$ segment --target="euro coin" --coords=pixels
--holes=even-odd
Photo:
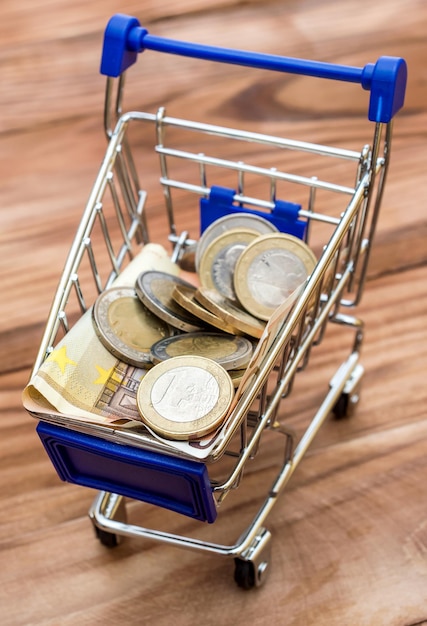
[[[244,333],[255,338],[260,338],[265,328],[265,323],[252,315],[242,308],[237,306],[232,302],[214,290],[209,290],[202,287],[197,289],[194,297],[200,304],[223,320],[223,323],[229,324],[233,327],[237,328],[239,332]]]
[[[168,439],[186,440],[197,439],[217,429],[228,412],[234,393],[234,387],[228,372],[213,360],[198,356],[179,356],[158,364],[146,373],[137,390],[137,404],[143,422],[155,433]]]
[[[197,290],[195,287],[191,288],[184,286],[176,285],[172,295],[178,304],[207,324],[230,334],[241,334],[237,328],[230,325],[225,320],[209,310],[196,300],[196,294]]]
[[[245,367],[244,369],[234,370],[228,370],[228,372],[231,378],[234,387],[237,388],[242,380],[243,376],[246,371]]]
[[[234,286],[238,299],[243,307],[254,316],[267,321],[277,307],[283,303],[311,274],[317,262],[315,255],[306,243],[294,236],[282,233],[261,236],[243,251],[236,264],[234,279]]]
[[[185,332],[194,332],[203,329],[204,325],[200,323],[200,320],[181,307],[172,297],[172,293],[176,285],[191,287],[190,283],[176,276],[162,272],[153,270],[149,270],[140,274],[137,279],[135,285],[136,292],[141,301],[149,310],[171,326]]]
[[[261,234],[265,234],[273,232],[277,232],[278,229],[267,219],[255,214],[240,212],[236,212],[219,218],[210,224],[203,232],[197,244],[195,255],[195,265],[196,271],[199,271],[200,265],[200,261],[203,256],[206,249],[212,241],[222,234],[232,229],[246,230],[248,229]]]
[[[236,263],[242,253],[249,244],[259,237],[259,234],[251,230],[234,229],[226,232],[221,235],[209,244],[200,261],[199,273],[199,277],[201,285],[209,289],[215,289],[224,296],[232,300],[236,300],[236,296],[233,279]]]
[[[152,363],[150,349],[153,343],[172,334],[172,329],[144,306],[140,301],[132,287],[113,287],[101,293],[96,300],[92,312],[92,319],[96,333],[104,347],[120,360],[138,367],[145,366]]]
[[[187,333],[165,338],[157,342],[152,346],[151,351],[152,359],[153,363],[158,363],[173,357],[185,355],[196,356],[201,356],[212,359],[228,370],[235,369],[240,369],[246,366],[252,356],[253,350],[253,345],[251,341],[245,337],[237,336],[216,332],[198,332],[196,333]]]

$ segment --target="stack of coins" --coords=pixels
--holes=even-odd
[[[147,370],[138,390],[137,401],[141,417],[147,428],[159,437],[167,439],[190,439],[199,438],[219,427],[231,403],[234,392],[252,356],[256,340],[260,338],[271,314],[311,273],[316,263],[314,255],[308,246],[299,239],[279,232],[268,220],[250,214],[238,213],[214,221],[200,238],[193,259],[195,264],[185,270],[193,269],[198,286],[166,272],[151,270],[139,274],[133,287],[113,287],[100,294],[93,308],[93,325],[103,345],[122,361]]]
[[[200,237],[195,257],[195,268],[198,273],[201,287],[195,298],[207,308],[242,331],[242,326],[231,320],[236,315],[249,319],[242,313],[251,314],[256,320],[267,321],[273,313],[311,274],[317,262],[315,255],[307,244],[300,239],[291,235],[279,232],[268,220],[248,214],[237,214],[216,220]],[[245,333],[251,334],[246,325],[242,322]]]
[[[253,353],[253,341],[194,300],[195,287],[178,277],[164,272],[149,270],[138,276],[134,287],[113,287],[104,291],[97,299],[93,308],[92,319],[97,335],[105,347],[119,359],[129,364],[146,370],[137,393],[137,404],[142,420],[151,432],[162,439],[186,440],[199,438],[219,427],[231,403],[235,389]]]

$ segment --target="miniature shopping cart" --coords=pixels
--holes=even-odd
[[[100,542],[113,547],[121,536],[133,536],[234,559],[236,584],[247,589],[263,584],[268,570],[271,536],[264,523],[323,423],[333,413],[339,418],[349,414],[357,403],[363,368],[359,361],[364,322],[348,312],[361,299],[389,161],[392,119],[403,105],[406,82],[406,65],[403,59],[383,56],[375,63],[358,68],[182,42],[151,35],[133,17],[114,15],[106,27],[101,70],[107,77],[105,119],[108,147],[61,277],[33,372],[34,377],[62,338],[67,336],[96,299],[150,241],[151,223],[166,225],[165,245],[170,248],[170,260],[179,265],[194,249],[202,231],[217,219],[235,212],[260,215],[274,223],[279,230],[301,238],[317,253],[318,262],[290,311],[274,320],[258,349],[258,358],[218,434],[207,446],[162,440],[141,428],[135,430],[82,420],[76,415],[31,409],[38,421],[37,431],[61,479],[99,491],[89,514]],[[326,90],[335,81],[355,83],[370,93],[367,125],[373,138],[359,150],[330,146],[258,132],[169,116],[163,107],[147,112],[122,112],[125,74],[141,51],[155,51],[203,60],[213,68],[219,63],[248,66],[248,71],[313,77]],[[227,495],[244,489],[246,469],[261,455],[265,436],[281,442],[279,468],[251,522],[230,545],[127,523],[125,500],[140,501],[205,522],[215,522]],[[310,369],[314,353],[326,345],[329,329],[339,327],[350,331],[350,350],[326,384],[320,405],[300,434],[286,415],[286,404],[292,400],[291,391]],[[267,118],[263,129],[273,126]]]

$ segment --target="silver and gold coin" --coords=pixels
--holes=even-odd
[[[151,346],[162,338],[169,337],[173,332],[170,326],[156,316],[142,304],[132,287],[112,287],[99,295],[92,309],[92,319],[96,333],[104,347],[119,359],[137,367],[151,365]]]
[[[243,212],[236,212],[219,218],[210,224],[203,232],[198,242],[195,253],[195,268],[198,273],[200,266],[200,261],[203,256],[206,249],[212,241],[224,233],[232,229],[248,229],[261,234],[265,234],[273,232],[277,232],[277,228],[269,220],[257,215]]]
[[[196,333],[186,333],[165,338],[155,343],[151,348],[151,352],[152,362],[155,364],[173,357],[185,355],[198,356],[202,356],[214,360],[228,370],[245,368],[251,357],[253,352],[253,345],[251,341],[245,337],[216,332],[198,332]]]
[[[224,324],[229,324],[237,329],[239,333],[243,333],[255,338],[260,338],[265,328],[265,322],[255,317],[220,294],[216,291],[201,287],[196,290],[194,298],[207,309],[217,316],[222,319]]]
[[[213,360],[198,356],[178,356],[155,365],[142,379],[137,392],[137,404],[142,419],[146,426],[160,436],[171,439],[184,440],[197,439],[217,429],[226,415],[234,394],[234,387],[228,372]]]
[[[215,289],[224,296],[235,302],[236,296],[233,279],[236,264],[239,257],[249,244],[259,237],[259,233],[248,229],[232,229],[222,234],[211,242],[205,251],[200,261],[199,272],[199,277],[201,285],[209,289]]]
[[[243,251],[236,264],[234,279],[234,287],[239,301],[244,308],[253,315],[263,320],[268,320],[276,308],[284,302],[311,274],[317,262],[315,255],[306,243],[294,236],[281,233],[260,236]]]
[[[204,326],[201,321],[179,305],[172,296],[173,291],[176,285],[192,287],[191,284],[176,276],[159,271],[151,270],[141,273],[138,277],[135,284],[136,292],[141,301],[149,310],[171,326],[185,332],[193,332],[201,330]]]
[[[238,328],[234,327],[213,312],[204,307],[196,298],[197,291],[198,291],[196,287],[191,287],[176,285],[172,295],[178,304],[200,319],[208,325],[212,326],[226,333],[235,335],[241,334]]]

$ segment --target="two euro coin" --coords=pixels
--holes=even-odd
[[[99,295],[92,310],[92,320],[97,335],[104,347],[120,360],[137,367],[151,366],[151,346],[162,338],[170,336],[173,332],[170,326],[155,315],[142,304],[132,287],[113,287],[106,290]]]
[[[225,370],[232,370],[244,368],[248,364],[253,352],[253,344],[249,339],[239,336],[235,336],[217,332],[205,332],[187,333],[164,338],[155,343],[151,349],[151,358],[153,363],[158,363],[177,356],[189,355],[190,356],[201,356],[213,360],[222,366]]]

